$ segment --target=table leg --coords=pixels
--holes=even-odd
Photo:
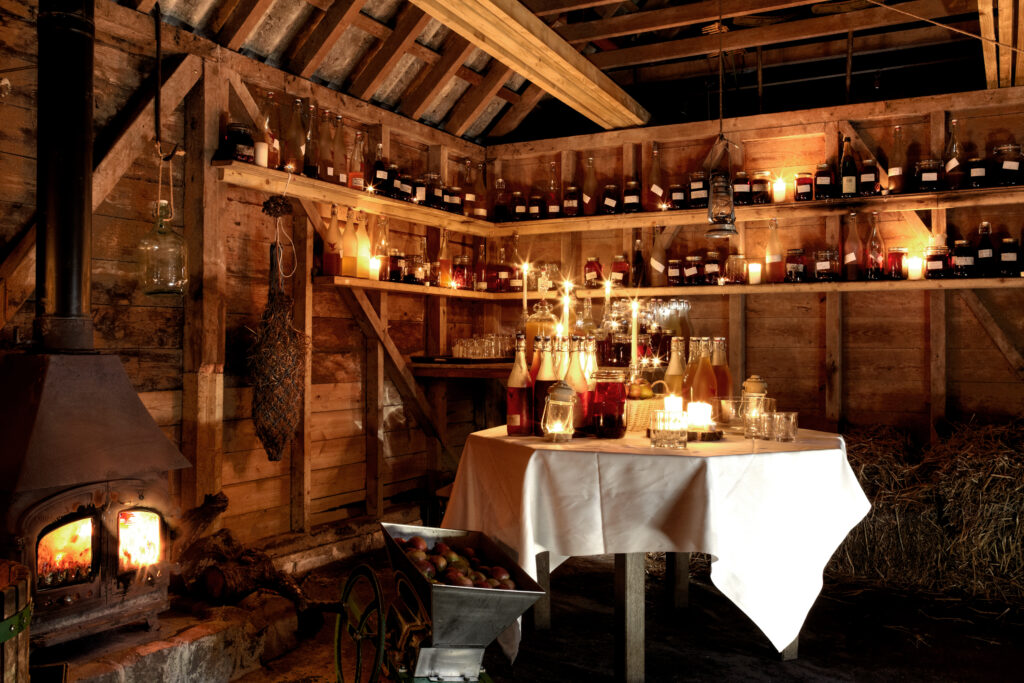
[[[535,630],[549,630],[551,626],[550,568],[550,556],[547,550],[536,555],[537,583],[546,593],[532,606],[533,626]]]
[[[780,653],[780,661],[790,661],[798,659],[798,647],[799,635]]]
[[[644,648],[645,606],[645,553],[615,554],[615,577],[616,619],[615,638],[616,655],[615,666],[616,680],[628,683],[637,683],[645,680],[645,652]]]
[[[688,600],[690,553],[667,552],[666,557],[666,577],[672,601],[673,607],[678,609],[688,607]]]

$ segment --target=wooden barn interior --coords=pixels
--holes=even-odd
[[[4,588],[0,681],[31,681],[706,680],[1009,679],[1024,626],[1024,276],[1021,139],[1024,134],[1024,3],[1002,0],[0,0],[0,510],[0,583]],[[527,414],[537,436],[515,436],[510,398],[519,385],[516,334],[580,335],[583,385],[572,410],[593,409],[594,375],[614,364],[627,385],[622,440],[592,438],[590,415],[566,447],[535,384]],[[444,529],[478,530],[513,569],[509,599],[458,610],[491,614],[470,656],[440,613],[440,584],[397,581],[416,534],[441,543]],[[725,339],[715,362],[714,421],[681,428],[686,450],[659,448],[648,411],[672,412],[656,380],[699,403],[690,370],[672,386],[669,337]],[[692,467],[673,489],[604,462],[593,491],[580,474],[573,500],[545,507],[570,482],[549,455]],[[731,551],[793,589],[791,624],[725,579]],[[90,554],[76,569],[59,551],[44,568],[43,540],[71,526]],[[725,411],[726,396],[745,409],[771,396],[777,440]],[[733,517],[769,520],[795,498],[807,507],[759,542]],[[596,529],[565,526],[601,497]],[[729,508],[721,477],[734,477],[748,507]],[[753,472],[792,450],[826,456]],[[155,536],[126,555],[124,538],[152,522]],[[798,413],[797,446],[780,437],[779,418]],[[732,461],[750,469],[719,474]]]

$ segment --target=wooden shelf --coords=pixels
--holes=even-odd
[[[489,301],[493,301],[497,299],[506,299],[520,295],[501,294],[466,290],[424,286],[339,276],[315,276],[312,281],[317,285],[330,285],[396,293]]]
[[[503,379],[507,378],[512,368],[512,362],[497,362],[496,363],[458,364],[409,363],[408,367],[412,370],[414,376],[426,378],[464,378],[487,379]]]

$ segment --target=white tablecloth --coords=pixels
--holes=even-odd
[[[522,567],[536,579],[536,553],[549,550],[552,568],[569,556],[660,551],[710,553],[713,557],[711,581],[757,625],[780,652],[793,641],[821,589],[823,568],[846,535],[869,512],[869,503],[847,461],[844,441],[837,435],[801,429],[796,443],[753,441],[730,435],[716,443],[691,443],[686,452],[651,448],[648,439],[633,435],[621,440],[578,439],[566,444],[554,444],[538,438],[508,437],[504,425],[472,434],[466,441],[443,527],[484,531],[517,551]]]

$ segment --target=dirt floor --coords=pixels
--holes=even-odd
[[[648,681],[1020,681],[1024,667],[1024,611],[945,598],[925,597],[857,587],[827,585],[808,617],[801,634],[798,660],[783,662],[756,627],[712,586],[697,562],[691,583],[689,608],[674,611],[666,595],[663,559],[648,557],[646,636],[646,668]],[[485,667],[496,683],[516,681],[613,681],[613,557],[573,558],[552,573],[552,631],[525,630],[518,660],[510,665],[495,644],[486,652]],[[323,627],[296,650],[241,680],[247,683],[314,683],[334,681],[334,618],[343,582],[351,564],[328,566],[308,578],[304,588],[325,608]],[[382,553],[362,558],[379,569],[386,594],[389,585],[386,559]],[[354,681],[351,669],[344,680]]]

